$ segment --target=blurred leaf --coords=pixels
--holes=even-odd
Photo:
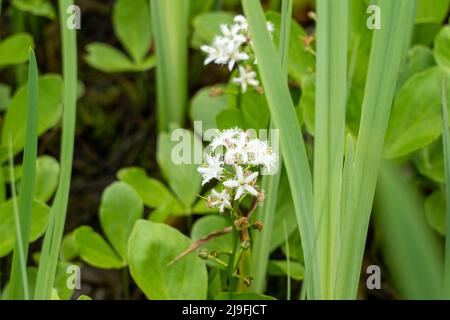
[[[241,110],[234,108],[230,108],[222,111],[217,114],[216,118],[217,128],[220,130],[236,127],[238,127],[244,129],[248,129],[246,126],[244,118]]]
[[[12,0],[12,5],[18,9],[22,11],[28,12],[34,15],[38,16],[42,16],[52,20],[54,20],[56,16],[55,10],[52,4],[49,0]]]
[[[376,230],[382,241],[382,253],[389,269],[389,273],[400,291],[402,299],[442,299],[443,267],[443,262],[440,243],[425,220],[422,200],[412,181],[408,181],[403,173],[397,168],[385,166],[380,172],[379,182],[377,190],[375,211],[376,225]]]
[[[101,43],[92,43],[86,46],[87,53],[85,57],[86,62],[92,67],[108,73],[121,72],[128,71],[133,68],[133,64],[131,60],[124,54],[120,51],[109,45]]]
[[[53,75],[49,74],[39,78],[39,111],[38,134],[40,135],[56,125],[60,119],[62,114],[62,103],[61,99],[62,89],[62,78],[58,75]],[[17,90],[11,101],[4,119],[4,123],[2,133],[2,146],[8,148],[9,138],[11,134],[13,141],[14,151],[16,154],[21,151],[24,146],[25,134],[25,126],[27,113],[28,85],[24,85]],[[0,150],[0,163],[7,159],[7,152],[3,153]]]
[[[142,218],[144,209],[142,201],[137,193],[132,187],[125,183],[121,182],[115,182],[106,188],[102,196],[99,215],[102,228],[107,238],[123,260],[127,260],[127,252],[128,240],[135,223],[138,219]]]
[[[412,76],[429,68],[436,64],[434,59],[432,50],[429,48],[421,45],[417,45],[409,49],[406,64],[402,70],[397,84],[397,88],[401,88]]]
[[[216,35],[220,34],[220,28],[221,24],[232,24],[233,22],[234,15],[228,12],[222,12],[217,11],[213,12],[209,12],[201,14],[194,18],[193,23],[193,27],[194,31],[192,36],[191,45],[193,48],[198,49],[202,45],[210,45]]]
[[[436,60],[438,65],[450,72],[450,27],[448,25],[441,29],[435,40],[434,47],[434,56]]]
[[[290,250],[289,251],[289,257],[293,260],[295,260],[304,264],[304,259],[303,252],[300,235],[299,232],[295,232],[290,235],[288,242]],[[286,244],[283,244],[281,247],[282,252],[287,256]]]
[[[0,112],[5,111],[6,111],[10,101],[11,95],[11,88],[8,86],[4,84],[0,84]]]
[[[93,300],[92,298],[86,295],[83,295],[79,296],[77,300]]]
[[[70,261],[77,257],[78,255],[78,250],[74,232],[72,232],[65,235],[61,246],[61,259],[65,261]]]
[[[169,190],[166,188],[164,184],[157,180],[148,176],[144,169],[135,167],[128,167],[120,170],[117,174],[118,179],[134,188],[134,189],[139,195],[145,205],[149,207],[154,208],[176,201],[176,200]]]
[[[431,195],[426,198],[425,203],[425,212],[427,220],[431,227],[442,236],[445,236],[446,230],[446,204],[445,195],[442,191],[438,190],[439,191],[434,191]]]
[[[197,16],[203,13],[207,12],[211,10],[215,2],[215,0],[190,0],[190,8],[189,12],[190,16],[189,20],[191,21]]]
[[[288,268],[286,260],[270,260],[268,266],[268,274],[272,276],[286,276],[288,272],[287,271]],[[301,263],[293,261],[290,261],[290,277],[295,280],[300,281],[304,279],[304,267]]]
[[[257,130],[260,129],[265,129],[269,126],[270,114],[265,96],[260,94],[255,91],[249,91],[241,95],[241,109],[243,118],[246,124],[246,127]]]
[[[131,275],[139,287],[149,299],[173,300],[186,299],[206,299],[208,280],[206,266],[204,262],[196,256],[191,254],[170,265],[168,265],[174,258],[184,251],[191,245],[192,241],[177,230],[167,225],[155,223],[143,220],[139,220],[136,224],[131,235],[129,243],[129,262]]]
[[[23,63],[28,61],[29,47],[34,48],[34,43],[33,39],[29,34],[25,33],[17,33],[17,34],[10,36],[6,38],[0,42],[0,69],[7,66],[12,65]]]
[[[35,198],[45,203],[52,197],[55,192],[58,185],[59,179],[59,175],[60,167],[58,161],[52,157],[43,155],[38,158],[36,164],[36,185]]]
[[[316,80],[314,74],[302,78],[302,84],[301,82],[302,90],[302,95],[300,101],[300,107],[303,113],[303,118],[305,122],[306,128],[309,133],[314,134],[314,127],[315,119],[314,115],[315,111],[315,99],[316,89],[315,84]]]
[[[218,88],[222,89],[226,87],[223,85],[213,87],[205,87],[198,91],[192,99],[190,105],[190,118],[192,122],[197,121],[202,121],[202,128],[203,132],[194,132],[198,135],[202,135],[206,130],[213,129],[217,128],[216,122],[216,118],[218,114],[222,111],[227,109],[228,105],[228,94],[222,94],[218,96],[211,96],[211,88]]]
[[[201,188],[201,178],[197,170],[198,165],[193,164],[193,161],[196,156],[200,156],[200,159],[195,159],[201,162],[202,148],[202,144],[200,140],[193,135],[191,131],[180,129],[179,134],[172,136],[168,133],[160,133],[158,138],[157,155],[157,160],[160,168],[169,185],[180,201],[186,208],[190,208]]]
[[[74,232],[74,237],[75,237],[79,255],[81,259],[95,267],[105,269],[119,269],[125,267],[126,263],[118,256],[100,234],[96,233],[91,227],[87,226],[78,227]]]
[[[10,200],[0,205],[0,257],[4,257],[12,251],[15,241],[15,233],[14,210],[13,201]],[[34,200],[32,210],[30,237],[30,242],[33,242],[42,236],[46,229],[50,212],[50,208],[46,205]]]
[[[440,119],[440,86],[443,76],[447,78],[447,86],[450,91],[450,73],[446,73],[437,67],[433,67],[412,77],[403,87],[398,93],[394,103],[391,115],[385,143],[384,156],[387,158],[394,158],[406,155],[427,145],[438,138],[441,134]]]
[[[419,24],[414,26],[414,30],[412,42],[414,45],[418,44],[426,46],[430,46],[433,42],[436,36],[441,28],[441,24],[435,23],[422,23],[424,24]]]
[[[151,40],[151,22],[150,11],[148,1],[144,0],[118,0],[115,5],[113,11],[113,22],[115,33],[127,51],[136,63],[139,63],[143,60],[150,48]]]
[[[417,155],[414,158],[414,163],[419,172],[423,175],[437,182],[444,183],[444,168],[443,157],[442,140],[438,139],[419,151]]]
[[[253,292],[222,292],[216,296],[214,300],[277,300],[273,297]]]
[[[417,3],[415,22],[416,24],[421,23],[441,23],[447,15],[450,1],[448,0],[418,0]]]
[[[290,77],[299,85],[301,84],[304,77],[314,72],[315,68],[315,58],[313,54],[305,50],[304,38],[307,34],[300,24],[298,24],[294,19],[291,24],[290,43],[288,54],[288,72]],[[271,22],[274,24],[275,30],[273,37],[276,47],[278,47],[279,43],[281,19],[281,14],[274,12],[270,12],[266,14],[266,20]]]

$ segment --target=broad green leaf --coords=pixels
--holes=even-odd
[[[196,49],[200,48],[201,45],[210,45],[216,35],[220,34],[220,28],[221,24],[232,24],[234,16],[228,12],[217,12],[209,12],[201,14],[194,18],[193,23],[193,28],[194,30],[191,42],[191,46]]]
[[[79,255],[82,260],[97,268],[108,269],[119,269],[125,267],[126,263],[120,258],[103,238],[100,234],[96,233],[91,227],[87,226],[78,227],[74,232],[74,237],[75,237]]]
[[[58,161],[52,157],[48,156],[42,156],[37,159],[36,166],[36,185],[35,198],[45,203],[52,197],[55,192],[58,185],[59,171],[60,170]]]
[[[55,19],[56,15],[55,10],[52,4],[49,0],[12,0],[12,5],[18,9],[22,11],[28,12],[34,15],[38,16],[42,16],[52,20]]]
[[[304,123],[305,121],[306,128],[309,133],[314,134],[315,110],[315,99],[316,89],[315,82],[316,80],[315,75],[310,75],[303,78],[301,83],[302,89],[302,94],[300,100],[300,107],[302,111],[303,115]]]
[[[442,80],[445,76],[448,90],[450,90],[450,73],[446,73],[437,67],[433,67],[412,77],[403,87],[399,92],[394,103],[385,142],[384,156],[387,158],[396,158],[406,155],[427,145],[438,138],[441,134],[440,119],[440,99],[441,95],[440,90]]]
[[[289,244],[289,257],[293,260],[300,262],[304,265],[304,259],[301,241],[300,235],[298,232],[294,232],[289,238],[288,242]],[[286,244],[283,244],[281,247],[282,252],[287,256],[287,251]]]
[[[192,228],[191,233],[191,237],[194,242],[209,235],[213,232],[222,230],[229,226],[230,224],[225,217],[218,215],[209,215],[203,217],[196,221]],[[232,253],[232,244],[233,242],[231,233],[220,236],[214,239],[215,240],[208,241],[205,245],[201,246],[201,249],[206,249],[210,252],[211,251],[218,251],[222,253]],[[212,266],[223,268],[221,264],[208,259],[207,263]],[[218,258],[226,263],[228,260],[228,255],[223,255]],[[199,249],[195,252],[198,253]]]
[[[253,292],[222,292],[215,297],[215,300],[277,300],[273,297]]]
[[[132,61],[124,54],[120,51],[113,47],[109,45],[101,43],[92,43],[86,46],[87,53],[84,57],[85,61],[92,67],[104,72],[108,73],[125,72],[134,70],[134,65]]]
[[[441,28],[441,24],[439,23],[424,23],[422,24],[418,24],[414,26],[414,31],[412,40],[412,44],[415,45],[419,44],[421,45],[428,46],[432,45],[435,38]]]
[[[438,65],[450,72],[450,27],[448,25],[441,29],[435,40],[434,47],[434,56],[436,60]]]
[[[285,260],[270,260],[268,266],[268,274],[274,276],[286,276],[288,272],[288,268],[287,261]],[[293,261],[290,261],[290,277],[295,280],[300,281],[304,279],[304,267],[301,263]]]
[[[83,295],[79,296],[77,300],[93,300],[92,298],[86,295]]]
[[[233,108],[229,108],[224,110],[217,114],[216,118],[217,128],[221,130],[230,128],[237,127],[244,129],[248,129],[246,126],[244,118],[241,110]]]
[[[62,78],[58,75],[53,75],[49,74],[39,78],[39,111],[38,134],[40,135],[56,125],[60,119],[62,114],[62,103],[61,99],[62,89]],[[7,148],[9,143],[9,138],[11,135],[14,148],[14,152],[17,153],[21,151],[24,145],[25,135],[25,120],[27,115],[28,85],[24,85],[17,91],[11,101],[4,119],[4,123],[1,140],[2,146]],[[0,153],[0,162],[4,162],[7,158],[7,153]]]
[[[33,39],[29,34],[25,33],[20,33],[13,35],[6,38],[0,42],[0,69],[6,66],[18,64],[28,61],[29,47],[34,48],[34,44]]]
[[[180,129],[172,136],[168,133],[160,133],[158,139],[157,156],[157,160],[160,168],[169,185],[179,200],[186,208],[190,208],[200,191],[201,185],[201,178],[197,170],[198,165],[194,164],[194,161],[201,163],[202,159],[202,144],[200,140],[192,134],[192,132],[184,129]]]
[[[131,235],[129,242],[129,262],[131,275],[137,284],[149,299],[155,300],[206,299],[208,282],[206,266],[204,262],[195,255],[191,254],[184,257],[178,261],[169,265],[177,256],[188,248],[193,242],[177,230],[165,224],[154,223],[140,219],[136,224]]]
[[[66,261],[70,261],[74,259],[74,258],[78,256],[78,250],[74,232],[65,235],[61,246],[61,253],[60,255],[62,260]]]
[[[419,151],[417,155],[413,159],[416,167],[421,174],[437,182],[444,183],[444,170],[443,155],[442,140],[438,139]]]
[[[448,0],[418,0],[417,3],[415,22],[416,24],[421,23],[441,23],[447,15],[449,7],[450,1]]]
[[[429,68],[434,66],[436,64],[434,59],[432,50],[429,48],[421,45],[417,45],[409,49],[406,64],[401,73],[397,84],[397,88],[401,88],[412,76]]]
[[[431,195],[426,198],[425,203],[425,212],[427,220],[431,227],[442,236],[445,236],[446,230],[446,204],[445,195],[442,191],[438,190],[439,191],[434,191]]]
[[[265,96],[260,94],[255,91],[249,91],[241,96],[241,110],[243,118],[246,124],[246,127],[257,130],[258,129],[265,129],[269,126],[270,115]]]
[[[150,48],[151,40],[151,24],[149,6],[149,2],[145,0],[118,0],[115,5],[112,16],[115,33],[127,51],[136,63],[141,62]]]
[[[212,8],[215,2],[214,0],[190,0],[189,21],[191,21],[196,17],[203,13],[211,11]]]
[[[15,240],[15,227],[13,205],[13,201],[10,200],[0,205],[0,258],[10,253],[14,246]],[[50,208],[46,205],[35,200],[33,203],[31,223],[30,238],[30,242],[36,241],[45,231],[49,218]]]
[[[291,24],[290,43],[288,54],[288,71],[289,75],[296,83],[300,85],[304,77],[309,75],[315,71],[315,59],[314,55],[306,50],[304,39],[307,35],[306,31],[294,19]],[[278,48],[280,36],[281,14],[274,12],[270,12],[266,14],[266,19],[274,24],[275,30],[273,37],[275,44]]]
[[[142,218],[144,209],[143,203],[138,194],[132,187],[125,183],[121,182],[115,182],[106,188],[102,196],[99,215],[102,228],[107,238],[114,248],[125,261],[127,257],[127,248],[129,235],[130,235],[135,223],[138,219]]]
[[[154,208],[176,201],[174,197],[164,184],[157,180],[148,176],[144,169],[135,167],[128,167],[120,170],[117,174],[118,179],[134,188],[134,189],[139,195],[145,205],[149,207]]]
[[[192,122],[201,121],[202,127],[203,132],[194,132],[198,135],[202,135],[206,130],[213,129],[217,128],[216,122],[216,118],[218,114],[222,111],[227,109],[228,105],[228,94],[222,94],[218,96],[211,96],[211,91],[212,87],[205,87],[198,91],[192,99],[190,105],[190,110],[189,114]],[[216,86],[215,88],[223,89],[226,86]],[[197,129],[195,125],[193,129]]]

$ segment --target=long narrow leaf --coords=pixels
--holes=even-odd
[[[158,126],[160,131],[168,130],[171,123],[176,124],[178,126],[182,126],[185,120],[187,104],[188,84],[187,76],[188,56],[188,27],[189,5],[188,0],[150,0],[154,37],[156,44],[156,51],[157,65],[156,69],[157,77],[157,106]]]
[[[77,53],[76,30],[67,27],[66,22],[69,17],[66,9],[73,4],[73,0],[59,0],[60,25],[62,34],[63,48],[63,74],[64,78],[63,101],[64,108],[62,137],[61,146],[61,169],[58,188],[53,205],[51,209],[49,224],[45,235],[43,247],[41,254],[35,293],[35,299],[50,299],[53,287],[60,248],[62,240],[67,211],[70,188],[72,168],[74,144],[76,116],[77,84]]]
[[[308,296],[312,298],[318,296],[319,280],[316,271],[315,256],[313,251],[315,223],[313,213],[313,206],[311,174],[301,129],[295,114],[294,107],[275,47],[267,29],[263,11],[259,1],[249,0],[242,1],[245,14],[248,20],[261,77],[271,114],[274,127],[280,130],[280,146],[285,166],[287,171],[303,245],[304,245],[306,275],[309,279],[308,284]]]
[[[39,99],[38,78],[38,72],[36,58],[33,50],[30,47],[29,60],[28,97],[27,120],[23,167],[23,175],[21,183],[19,205],[19,210],[20,234],[16,234],[16,242],[12,261],[9,295],[9,299],[28,299],[29,297],[27,278],[23,271],[23,267],[27,260],[29,244],[32,211],[35,186],[38,134],[37,130],[38,124],[38,103]]]
[[[317,47],[317,62],[315,124],[314,185],[314,213],[318,222],[318,246],[323,299],[329,299],[333,296],[336,273],[336,247],[339,237],[339,223],[342,173],[345,139],[345,115],[347,92],[346,84],[347,76],[348,0],[318,0]]]
[[[382,13],[382,28],[374,31],[368,74],[364,96],[361,120],[355,156],[355,163],[350,200],[347,207],[343,229],[341,248],[339,255],[337,284],[334,298],[349,299],[356,298],[359,277],[373,199],[383,148],[386,130],[400,67],[403,57],[405,42],[409,40],[412,29],[415,9],[415,0],[380,0],[378,4]]]

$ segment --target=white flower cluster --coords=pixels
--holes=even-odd
[[[246,131],[236,128],[221,131],[213,138],[211,143],[208,148],[209,152],[206,156],[204,164],[198,168],[198,172],[202,175],[203,180],[202,185],[214,179],[220,182],[222,187],[220,192],[215,189],[211,190],[211,195],[207,198],[209,207],[218,207],[220,212],[224,212],[225,208],[232,208],[232,201],[238,201],[242,199],[247,195],[258,197],[260,191],[257,182],[260,168],[264,168],[270,172],[277,168],[278,164],[278,155],[274,153],[267,142],[256,138],[252,139]]]
[[[257,63],[252,49],[252,42],[249,33],[247,20],[243,15],[239,15],[234,18],[234,23],[230,26],[225,24],[221,25],[221,29],[222,35],[216,36],[211,46],[205,45],[201,46],[201,50],[208,55],[205,60],[205,65],[213,62],[219,65],[227,65],[231,72],[235,66],[239,63],[239,77],[234,77],[233,82],[241,85],[242,92],[246,92],[249,86],[258,87],[259,83],[257,76],[251,65]],[[270,33],[273,33],[274,27],[271,22],[267,22],[267,27]]]

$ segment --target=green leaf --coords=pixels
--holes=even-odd
[[[222,111],[217,114],[216,118],[217,128],[221,130],[230,128],[237,127],[244,129],[247,129],[243,115],[241,110],[233,108],[229,108]]]
[[[246,124],[246,128],[259,129],[265,129],[269,126],[270,114],[265,96],[260,94],[255,91],[249,91],[241,96],[241,109],[243,118]]]
[[[15,238],[15,229],[13,201],[10,200],[0,205],[0,257],[3,257],[10,253],[14,246]],[[33,242],[42,236],[46,229],[49,217],[50,208],[46,205],[37,201],[33,202],[30,234],[30,242]]]
[[[118,179],[134,188],[134,189],[139,195],[144,204],[149,207],[154,208],[176,201],[176,200],[169,190],[166,188],[164,184],[157,180],[148,176],[143,168],[131,167],[129,168],[125,168],[120,170],[117,174]]]
[[[230,224],[225,217],[217,215],[208,215],[210,216],[205,216],[197,220],[193,226],[191,232],[191,237],[194,242],[202,238],[207,236],[213,232],[222,230],[230,225]],[[206,249],[209,251],[218,251],[222,253],[232,253],[232,244],[233,242],[231,232],[230,234],[224,235],[218,237],[213,240],[209,241],[200,248],[202,249]],[[208,265],[220,268],[225,267],[219,263],[215,262],[211,260],[207,260]],[[220,256],[219,259],[223,261],[228,261],[228,256]]]
[[[416,45],[417,44],[428,46],[432,45],[435,38],[441,28],[441,24],[435,23],[422,23],[424,24],[419,24],[414,26],[414,31],[413,35],[412,44]]]
[[[315,71],[315,58],[313,54],[306,51],[304,41],[304,39],[307,35],[306,31],[301,27],[301,25],[294,20],[292,20],[291,27],[288,56],[288,71],[289,75],[296,83],[300,85],[304,77],[309,75]],[[266,19],[274,24],[275,30],[273,37],[276,46],[278,47],[279,45],[281,21],[281,14],[274,12],[270,12],[266,14]]]
[[[49,19],[54,20],[56,16],[55,10],[51,2],[47,0],[12,0],[12,5],[18,9],[22,11],[28,12],[34,15],[39,16],[45,17]]]
[[[6,38],[0,42],[0,69],[7,66],[12,65],[23,63],[29,60],[28,59],[29,47],[34,48],[34,44],[33,39],[29,34],[25,33],[19,33],[14,35],[13,35]]]
[[[201,178],[197,171],[198,165],[193,164],[194,160],[201,162],[202,148],[202,144],[197,137],[194,136],[191,131],[180,129],[176,135],[172,137],[169,133],[160,133],[158,139],[157,156],[157,160],[160,168],[169,185],[179,200],[186,208],[190,208],[196,198],[196,194],[200,193],[201,183]],[[201,159],[194,159],[199,156]]]
[[[133,71],[135,67],[132,61],[124,54],[120,51],[113,47],[109,45],[101,43],[92,43],[86,46],[86,50],[87,52],[84,58],[88,65],[101,71],[108,73],[113,73],[122,72]]]
[[[301,83],[302,89],[302,93],[300,101],[300,107],[303,113],[303,117],[306,127],[307,131],[312,134],[314,134],[315,110],[315,99],[316,89],[315,82],[316,80],[315,75],[310,75],[303,78]]]
[[[435,0],[431,1],[427,0],[418,0],[417,3],[415,22],[416,24],[421,23],[441,23],[447,15],[450,1],[448,0]]]
[[[42,156],[37,159],[36,166],[36,185],[35,198],[45,203],[52,197],[55,192],[58,185],[59,171],[60,170],[58,161],[52,157],[48,156]]]
[[[426,198],[425,203],[425,214],[428,222],[433,229],[438,233],[443,236],[445,236],[446,230],[446,202],[445,195],[442,191],[438,190],[439,191],[434,191],[431,195]]]
[[[215,300],[277,300],[273,297],[257,293],[251,292],[245,293],[247,292],[222,292],[215,297]]]
[[[417,45],[409,49],[406,64],[401,73],[397,84],[397,88],[401,88],[412,76],[429,68],[434,66],[436,64],[434,59],[432,50],[429,48],[421,45]]]
[[[77,257],[78,255],[78,249],[76,241],[74,234],[74,232],[65,235],[61,246],[61,259],[65,261],[70,261]]]
[[[77,300],[93,300],[92,298],[86,295],[80,295]]]
[[[11,88],[8,86],[4,84],[0,84],[0,112],[6,111],[8,106],[10,102],[11,94]]]
[[[268,266],[268,274],[274,276],[286,276],[288,268],[286,260],[270,260]],[[290,274],[291,278],[295,280],[300,281],[304,279],[304,266],[300,263],[298,262],[290,261]]]
[[[62,110],[61,98],[62,90],[62,80],[60,76],[50,74],[39,77],[39,102],[38,106],[39,110],[38,133],[40,135],[56,125],[61,118]],[[9,138],[11,135],[14,149],[14,153],[20,152],[24,146],[25,136],[25,120],[27,116],[28,85],[24,85],[17,91],[11,101],[4,119],[4,123],[1,140],[2,146],[8,148]],[[0,162],[4,162],[7,158],[7,153],[0,153]]]
[[[194,30],[191,42],[191,46],[196,49],[200,48],[201,45],[210,45],[216,35],[220,34],[220,28],[221,24],[232,24],[233,22],[234,15],[228,12],[223,12],[217,11],[215,12],[209,12],[198,15],[193,21],[193,28]]]
[[[128,239],[134,226],[135,222],[143,216],[143,203],[136,191],[132,187],[125,183],[121,182],[115,182],[106,188],[102,196],[99,215],[102,228],[107,238],[114,248],[125,261],[127,257],[127,251]]]
[[[216,118],[218,114],[222,111],[227,109],[228,105],[228,94],[222,94],[218,96],[211,96],[211,91],[212,87],[204,87],[195,94],[191,101],[190,106],[190,110],[189,114],[192,122],[197,121],[202,121],[202,128],[203,132],[194,132],[198,135],[202,135],[206,130],[213,129],[217,128],[216,123]],[[223,85],[213,87],[222,89],[226,87],[224,85]]]
[[[416,167],[420,173],[428,178],[433,180],[437,182],[444,183],[444,168],[443,155],[442,140],[438,139],[426,147],[420,150],[413,160]]]
[[[433,67],[412,77],[403,87],[399,92],[394,103],[391,115],[385,143],[384,156],[387,158],[396,158],[406,155],[427,145],[438,138],[441,134],[440,121],[440,85],[444,77],[447,78],[447,87],[450,91],[450,73],[447,73],[436,67]]]
[[[80,258],[94,267],[105,269],[119,269],[125,267],[126,263],[120,258],[103,238],[100,234],[96,233],[90,226],[83,226],[78,228],[74,231],[74,235]]]
[[[118,38],[136,63],[140,63],[144,58],[147,52],[149,51],[151,42],[151,24],[149,6],[149,2],[145,0],[118,0],[115,5],[113,11],[113,23],[115,32]]]
[[[450,72],[450,27],[448,25],[441,29],[435,40],[433,53],[438,65]]]
[[[191,245],[192,241],[177,230],[167,225],[155,223],[143,220],[139,220],[136,224],[129,241],[129,262],[131,275],[137,284],[149,299],[155,300],[206,299],[208,282],[206,266],[204,262],[195,255],[189,255],[170,265],[168,264],[176,257]]]

